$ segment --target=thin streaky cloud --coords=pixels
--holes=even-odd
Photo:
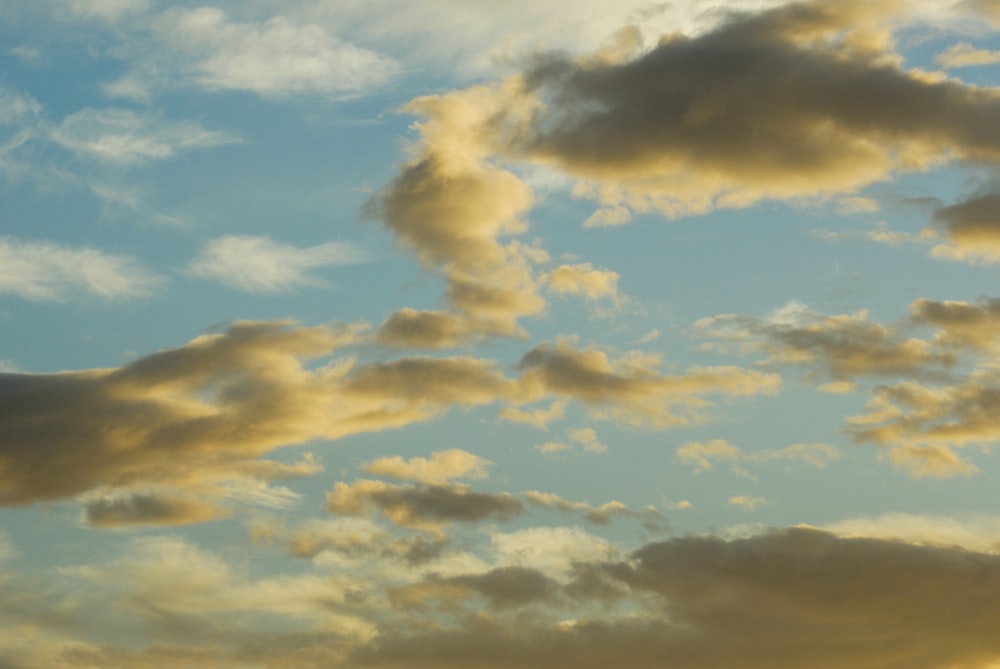
[[[193,276],[218,281],[238,290],[254,293],[270,293],[289,292],[302,287],[326,286],[325,280],[313,273],[320,268],[363,262],[368,256],[357,247],[347,242],[329,242],[309,247],[299,247],[277,242],[265,236],[229,235],[209,241],[198,256],[188,265],[187,270]]]
[[[73,247],[46,241],[22,240],[10,237],[0,237],[0,292],[33,301],[64,302],[74,295],[83,294],[111,300],[140,297],[152,294],[165,280],[144,267],[133,257],[120,254],[111,254],[89,247]]]

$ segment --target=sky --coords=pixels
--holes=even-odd
[[[676,0],[387,1],[329,0],[15,0],[0,4],[0,669],[126,668],[377,669],[719,669],[995,669],[1000,666],[1000,455],[1000,11],[998,0]]]

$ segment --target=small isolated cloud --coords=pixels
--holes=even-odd
[[[360,470],[370,474],[401,480],[410,480],[426,484],[442,484],[454,478],[467,478],[484,479],[489,477],[486,469],[492,462],[467,451],[459,449],[451,449],[432,453],[429,458],[415,457],[407,460],[399,456],[379,458],[362,466]]]
[[[951,69],[955,68],[990,65],[1000,62],[1000,51],[978,49],[965,42],[960,42],[937,56],[935,61],[943,67]]]
[[[96,497],[85,502],[84,511],[84,520],[87,525],[99,528],[118,528],[148,525],[181,525],[204,522],[229,515],[225,509],[213,503],[164,493],[133,494]]]
[[[319,268],[363,261],[365,255],[353,245],[341,242],[330,242],[311,247],[297,247],[276,242],[267,237],[227,235],[208,242],[198,257],[189,264],[188,272],[195,276],[219,281],[235,289],[256,293],[270,293],[287,292],[300,287],[326,285],[323,280],[310,272]]]
[[[47,301],[62,302],[74,295],[85,294],[107,299],[133,298],[150,294],[163,280],[143,267],[131,256],[104,253],[96,249],[84,247],[76,248],[49,242],[30,241],[0,236],[0,294],[5,293],[33,301]]]
[[[551,271],[548,275],[548,286],[550,291],[558,294],[583,296],[590,300],[613,299],[619,298],[618,287],[619,274],[613,271],[596,269],[589,263],[562,265]]]
[[[464,485],[451,483],[430,485],[421,484],[404,486],[371,480],[359,480],[349,484],[338,481],[326,498],[328,510],[335,515],[361,516],[374,509],[398,526],[427,531],[443,537],[444,528],[452,522],[475,523],[487,520],[508,520],[525,512],[525,504],[509,493],[479,493]]]
[[[736,507],[751,511],[767,503],[766,498],[757,496],[748,496],[743,495],[739,496],[733,496],[728,499],[729,504]]]
[[[118,164],[133,164],[170,158],[185,150],[212,147],[240,142],[240,138],[225,132],[208,130],[193,121],[170,121],[148,114],[142,114],[126,109],[84,109],[67,117],[51,133],[52,141],[74,153],[101,161]]]

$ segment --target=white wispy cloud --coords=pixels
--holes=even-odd
[[[110,163],[129,164],[169,158],[184,150],[211,147],[240,142],[239,138],[227,132],[209,130],[192,121],[170,121],[154,115],[136,113],[130,110],[113,108],[100,110],[88,108],[67,116],[51,134],[52,141],[74,153]]]
[[[107,299],[131,298],[148,294],[163,280],[141,266],[137,259],[124,255],[110,254],[88,247],[77,248],[49,242],[20,240],[9,237],[0,237],[0,292],[35,301],[63,301],[73,294],[84,293]]]
[[[286,292],[300,287],[324,285],[325,281],[310,272],[315,269],[336,265],[359,262],[365,259],[364,253],[349,243],[331,242],[309,247],[298,247],[277,242],[265,236],[228,235],[209,241],[198,257],[188,265],[188,272],[199,277],[219,281],[239,290],[257,293]]]

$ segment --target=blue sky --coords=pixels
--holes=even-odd
[[[1000,664],[994,621],[1000,594],[1000,508],[994,495],[1000,422],[1000,299],[993,296],[1000,253],[1000,4],[992,0],[842,2],[515,2],[284,0],[204,4],[150,0],[48,0],[0,7],[0,666],[31,667],[823,667],[985,669]]]

